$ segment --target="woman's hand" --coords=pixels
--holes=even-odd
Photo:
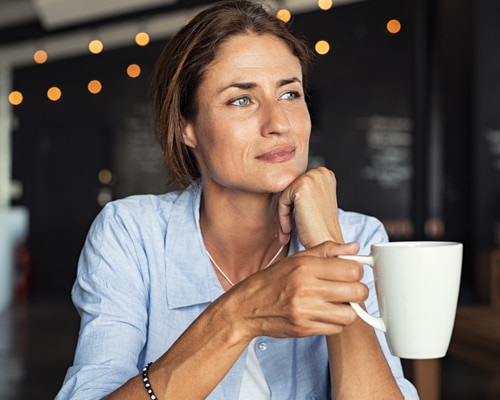
[[[310,248],[326,241],[333,241],[337,243],[344,243],[338,219],[338,209],[336,191],[336,181],[334,173],[326,168],[321,167],[308,171],[294,180],[288,188],[283,191],[279,197],[278,202],[279,228],[279,239],[282,244],[286,244],[289,240],[292,229],[293,219],[301,242],[306,248]]]
[[[356,262],[340,259],[335,256],[342,254],[356,254],[360,247],[356,242],[343,245],[327,242],[282,260],[265,270],[260,271],[239,284],[228,293],[235,300],[234,305],[237,309],[237,314],[241,319],[237,318],[249,340],[255,336],[289,337],[301,337],[313,335],[329,335],[341,332],[343,328],[356,320],[356,313],[348,303],[352,301],[361,302],[365,300],[369,291],[360,281],[363,275],[363,267]]]

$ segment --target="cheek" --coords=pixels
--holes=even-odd
[[[303,141],[308,142],[310,137],[311,129],[311,122],[309,113],[307,109],[300,113],[296,113],[293,123],[297,128],[297,134],[301,139]]]

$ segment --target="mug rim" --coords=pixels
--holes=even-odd
[[[460,242],[454,241],[439,241],[426,240],[422,241],[402,241],[384,242],[380,243],[372,244],[372,247],[377,247],[396,248],[400,247],[409,248],[426,248],[439,247],[456,246],[460,246],[464,245]]]

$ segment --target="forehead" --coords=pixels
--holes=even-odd
[[[236,35],[230,38],[221,45],[215,58],[208,66],[206,70],[206,77],[217,77],[231,79],[235,78],[242,79],[247,77],[246,74],[261,74],[265,72],[296,76],[300,78],[302,74],[300,61],[293,53],[287,44],[281,39],[275,36],[268,34],[261,35],[252,33]]]

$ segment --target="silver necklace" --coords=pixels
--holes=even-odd
[[[213,265],[217,270],[225,279],[231,286],[232,287],[236,286],[235,285],[231,280],[223,271],[221,268],[215,261],[207,249],[206,252]],[[279,255],[285,246],[286,245],[282,245],[277,252],[264,268],[265,269],[269,267],[276,259]]]

